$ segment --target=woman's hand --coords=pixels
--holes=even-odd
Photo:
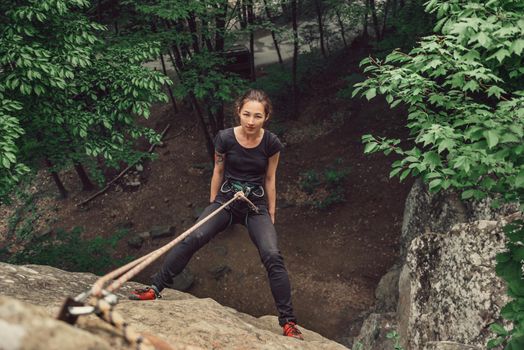
[[[275,224],[275,212],[271,212],[273,213],[269,213],[272,223],[273,224]]]

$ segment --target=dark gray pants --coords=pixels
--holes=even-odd
[[[258,214],[247,210],[246,204],[236,201],[227,208],[222,210],[207,222],[193,232],[168,253],[162,267],[153,280],[153,284],[160,291],[168,284],[172,283],[172,279],[183,270],[195,252],[202,247],[218,234],[224,230],[232,223],[243,223],[247,228],[251,239],[259,251],[261,260],[267,271],[271,290],[279,315],[280,326],[289,321],[296,322],[291,301],[291,289],[287,271],[285,267],[283,258],[277,246],[277,234],[266,207],[265,202],[257,203],[260,210]],[[198,221],[203,219],[231,197],[220,193],[216,201],[208,206],[200,216]]]

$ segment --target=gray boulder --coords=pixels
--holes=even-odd
[[[495,275],[495,255],[504,249],[504,237],[502,231],[503,221],[478,221],[473,223],[457,225],[446,234],[429,233],[414,239],[407,253],[407,260],[400,275],[398,312],[399,322],[399,332],[405,349],[422,349],[428,342],[450,341],[471,346],[483,347],[493,335],[487,329],[490,324],[499,320],[500,309],[509,300],[506,295],[504,282]]]
[[[408,247],[414,238],[427,232],[440,233],[448,232],[455,224],[485,220],[496,220],[501,217],[511,214],[518,211],[518,205],[514,204],[506,204],[497,209],[490,207],[494,199],[488,198],[478,201],[469,200],[465,201],[461,200],[460,193],[448,190],[433,194],[429,193],[427,187],[421,179],[417,179],[414,183],[406,200],[401,235],[401,245],[400,250],[401,260],[405,259]]]

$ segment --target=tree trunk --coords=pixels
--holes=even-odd
[[[211,135],[216,135],[218,131],[217,126],[216,119],[211,107],[207,106],[209,107],[207,108],[208,114],[209,126],[211,130]]]
[[[203,19],[201,19],[202,26],[200,42],[204,42],[208,51],[211,52],[215,51],[215,50],[211,41],[210,37],[209,26],[207,21]]]
[[[91,181],[90,180],[86,172],[81,163],[74,163],[74,168],[82,183],[83,189],[83,191],[90,191],[94,189],[95,187]]]
[[[68,197],[68,192],[62,182],[58,174],[55,170],[51,170],[53,166],[52,162],[48,159],[50,158],[45,157],[45,161],[47,168],[48,168],[52,178],[56,185],[60,195],[60,198],[64,199]]]
[[[179,67],[177,65],[175,58],[174,58],[170,48],[168,46],[168,54],[171,62],[174,68],[178,75],[179,71]]]
[[[200,44],[199,44],[197,28],[196,20],[195,16],[193,12],[191,12],[188,17],[187,20],[188,26],[191,34],[193,51],[196,53],[200,53]]]
[[[381,33],[381,37],[383,38],[385,34],[387,23],[388,16],[388,12],[390,5],[390,0],[386,0],[385,5],[384,12],[382,29]]]
[[[272,39],[275,47],[276,53],[277,51],[278,59],[280,64],[283,64],[283,62],[280,50],[276,37],[274,30],[271,30]],[[264,4],[265,11],[268,19],[271,23],[273,23],[271,17],[270,11],[267,2],[267,0],[263,0]]]
[[[169,84],[165,84],[167,89],[174,108],[175,113],[178,113],[179,111],[177,107],[176,101],[174,96],[170,85]],[[160,55],[160,58],[164,75],[168,76],[166,67],[165,63],[162,52]]]
[[[172,62],[173,66],[177,72],[178,73],[180,72],[183,67],[183,62],[181,54],[177,44],[175,43],[171,43],[171,47],[174,53],[175,57],[174,59],[173,56],[168,46],[168,53]],[[164,23],[169,30],[172,30],[173,26],[172,25],[169,21],[165,20],[164,19]]]
[[[396,17],[397,13],[398,5],[398,0],[393,0],[392,7],[392,16],[395,17]]]
[[[248,18],[248,22],[250,26],[250,44],[251,66],[251,77],[252,81],[256,81],[255,61],[254,56],[254,32],[253,27],[254,21],[253,0],[248,0],[247,9]]]
[[[225,125],[224,123],[225,119],[224,109],[224,105],[225,104],[221,103],[217,111],[216,116],[217,132],[220,130],[224,129]]]
[[[298,49],[298,36],[297,13],[297,0],[291,0],[292,23],[293,29],[293,34],[294,48],[293,52],[292,75],[292,83],[293,87],[292,96],[293,114],[292,118],[298,118],[298,99],[297,76]]]
[[[373,24],[376,36],[376,40],[379,41],[381,40],[381,36],[379,24],[376,10],[375,1],[376,0],[368,0],[369,2],[371,12],[372,16]]]
[[[339,25],[341,30],[341,34],[343,41],[345,47],[347,47],[347,43],[345,35],[345,30],[343,22],[340,15],[340,11],[336,10],[336,14]]]
[[[228,5],[228,1],[224,1],[223,7],[220,9],[220,4],[217,4],[217,7],[220,11],[216,13],[215,20],[216,31],[215,36],[215,50],[218,52],[223,52],[224,50],[225,41],[224,36],[226,28],[226,22]]]
[[[287,6],[286,1],[280,1],[281,5],[282,11],[284,15],[288,13],[288,9]],[[295,6],[295,10],[296,12],[296,8]],[[293,1],[295,0],[290,0]],[[296,4],[295,5],[296,7]]]
[[[196,112],[197,112],[198,121],[206,141],[206,147],[208,154],[213,162],[214,159],[214,147],[213,142],[209,134],[208,130],[200,105],[197,100],[195,96],[192,92],[190,92],[190,96],[191,100]]]
[[[366,40],[369,36],[368,26],[369,8],[369,1],[366,0],[365,3],[364,19],[363,30],[363,35]]]
[[[241,27],[241,29],[246,29],[247,27],[247,8],[245,0],[238,0],[241,1],[241,6],[239,9],[239,20]],[[246,1],[251,1],[249,0],[248,0]]]
[[[185,59],[190,60],[192,59],[192,55],[191,50],[189,46],[190,45],[185,44],[181,44],[180,47],[180,51],[182,55]]]
[[[321,52],[324,58],[327,58],[324,41],[324,33],[322,19],[322,8],[321,1],[323,0],[314,0],[315,8],[317,16],[317,20],[319,28]]]

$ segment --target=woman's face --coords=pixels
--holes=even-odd
[[[267,118],[263,104],[257,101],[248,101],[244,103],[239,112],[240,125],[244,131],[248,134],[257,134],[263,126]]]

